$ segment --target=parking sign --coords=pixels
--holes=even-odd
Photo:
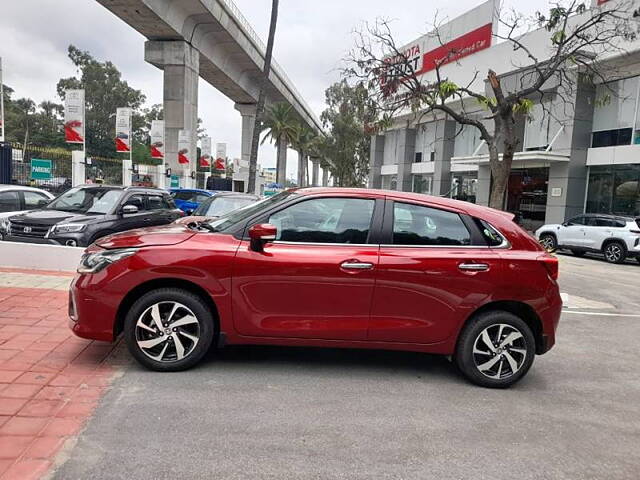
[[[33,158],[31,161],[31,178],[35,180],[50,180],[52,177],[52,161],[45,159],[40,159]]]

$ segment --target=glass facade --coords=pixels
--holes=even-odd
[[[640,85],[640,77],[632,77],[602,84],[596,87],[596,92],[593,122],[592,148],[623,145],[628,145],[632,143],[640,143],[640,117],[638,113],[638,96]]]
[[[412,177],[412,191],[415,193],[432,194],[432,189],[433,178],[431,175],[413,174]]]
[[[397,190],[397,175],[383,175],[382,178],[382,189],[389,190]]]
[[[610,213],[618,215],[640,216],[640,165],[630,165],[590,166],[586,207],[586,213]]]
[[[507,211],[515,213],[519,216],[521,225],[532,231],[543,225],[545,219],[547,199],[549,170],[548,168],[532,168],[528,169],[513,169],[510,175],[507,196]]]

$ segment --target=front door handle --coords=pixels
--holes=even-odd
[[[459,270],[468,271],[485,271],[489,270],[489,266],[488,264],[480,263],[463,263],[458,266]]]
[[[374,265],[372,264],[374,263],[362,262],[355,260],[349,260],[341,263],[341,269],[356,270],[368,270],[373,269]]]

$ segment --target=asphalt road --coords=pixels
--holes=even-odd
[[[640,346],[640,264],[609,265],[600,260],[561,255],[561,290],[569,295],[554,350],[538,358],[526,379],[507,391],[482,389],[466,383],[443,357],[393,352],[250,347],[228,348],[192,371],[175,374],[150,373],[131,363],[106,397],[75,446],[67,451],[70,459],[56,470],[54,478],[64,480],[87,479],[402,479],[638,479],[640,464],[640,376],[638,365]]]

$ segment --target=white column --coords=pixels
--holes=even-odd
[[[156,184],[157,188],[163,189],[166,188],[167,180],[168,180],[165,175],[166,168],[165,164],[161,164],[157,166],[156,167]]]
[[[85,184],[86,180],[85,173],[85,154],[83,150],[73,150],[72,153],[72,186],[76,186],[80,185]]]
[[[163,103],[165,127],[165,161],[171,169],[173,174],[181,176],[184,185],[189,186],[194,181],[190,178],[191,170],[195,168],[197,160],[197,117],[199,66],[199,52],[188,43],[183,41],[146,41],[145,46],[145,60],[164,71]],[[189,148],[191,156],[191,164],[187,166],[178,163],[178,130],[189,130],[193,132]]]
[[[123,159],[122,164],[122,184],[126,187],[131,186],[132,182],[132,161],[129,159]]]
[[[319,172],[319,168],[320,162],[316,159],[312,159],[312,186],[320,186]]]

